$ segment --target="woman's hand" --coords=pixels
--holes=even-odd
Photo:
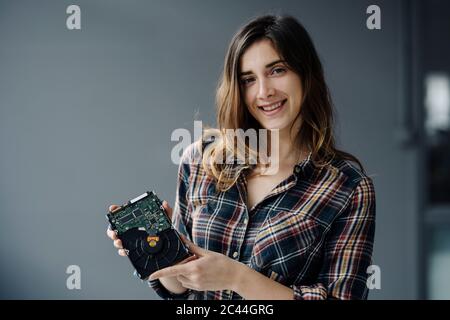
[[[124,249],[122,243],[120,239],[118,239],[116,232],[112,230],[110,226],[109,225],[107,231],[107,235],[112,241],[113,239],[113,244],[118,250],[118,254],[122,256],[127,256],[126,250]],[[109,208],[109,212],[112,213],[120,208],[120,206],[116,205],[111,205]]]
[[[155,272],[148,278],[152,280],[164,277],[176,277],[183,287],[193,289],[198,291],[235,290],[236,284],[240,268],[242,264],[222,254],[200,248],[196,245],[182,236],[183,240],[187,245],[191,253],[195,254],[197,259],[186,263],[165,268]]]
[[[160,279],[160,281],[163,286],[171,292],[178,294],[185,292],[186,288],[182,286],[180,282],[174,277],[165,277]],[[127,251],[123,247],[122,241],[118,238],[116,232],[112,230],[108,226],[107,233],[108,237],[114,241],[113,244],[118,250],[118,254],[122,256],[127,256]],[[163,201],[163,206],[166,212],[170,219],[172,218],[172,209],[167,202],[168,201]],[[121,207],[116,205],[110,205],[109,210],[112,214]],[[191,256],[178,263],[182,264],[195,259],[195,256]]]

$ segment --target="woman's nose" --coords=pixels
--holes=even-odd
[[[258,98],[263,99],[265,99],[274,95],[275,91],[273,87],[268,79],[261,79],[260,81],[259,79]]]

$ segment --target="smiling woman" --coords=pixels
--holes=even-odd
[[[371,263],[375,225],[375,193],[372,181],[365,173],[360,162],[353,156],[336,148],[333,133],[333,108],[320,61],[311,39],[302,25],[290,16],[263,16],[250,21],[233,38],[226,56],[223,74],[217,92],[217,121],[219,134],[212,140],[197,141],[185,151],[180,165],[176,200],[172,218],[175,226],[182,235],[196,259],[157,271],[150,278],[150,284],[161,297],[169,299],[181,298],[198,299],[366,299],[368,294],[366,270]],[[226,134],[227,129],[239,130],[262,129],[279,133],[279,142],[269,146],[272,153],[276,147],[279,155],[276,171],[269,175],[261,163],[251,164],[246,157],[243,162],[224,164],[221,160],[225,151],[242,152],[235,147],[234,137]],[[244,144],[245,154],[252,152],[249,144]],[[197,151],[203,151],[201,161],[197,161]]]

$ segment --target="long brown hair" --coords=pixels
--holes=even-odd
[[[364,173],[363,166],[357,158],[346,152],[336,149],[333,131],[334,118],[333,106],[328,87],[325,81],[322,65],[311,38],[303,26],[294,17],[266,15],[253,19],[239,30],[234,36],[229,46],[225,59],[223,72],[216,93],[217,121],[217,129],[210,129],[205,131],[206,136],[211,135],[216,137],[215,143],[204,151],[202,163],[204,169],[208,174],[216,179],[216,186],[219,191],[227,191],[237,180],[242,170],[252,166],[247,160],[238,165],[224,164],[216,160],[228,152],[236,154],[239,150],[233,149],[235,141],[230,141],[225,133],[225,129],[261,129],[260,124],[249,112],[244,102],[239,78],[240,66],[240,61],[243,54],[253,43],[263,39],[269,39],[282,58],[290,68],[301,77],[304,95],[301,109],[293,124],[301,117],[301,126],[295,138],[299,148],[305,148],[311,151],[311,159],[317,167],[322,168],[330,164],[334,158],[341,158],[356,162]],[[254,152],[247,147],[243,155],[248,155]]]

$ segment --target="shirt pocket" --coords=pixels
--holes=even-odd
[[[301,275],[305,274],[308,268],[319,256],[314,250],[320,242],[323,234],[323,227],[311,218],[307,218],[304,214],[296,212],[283,211],[267,217],[256,237],[252,253],[251,266],[258,271],[275,280],[281,283],[290,284],[299,279]]]
[[[203,177],[189,182],[189,187],[187,191],[186,198],[188,202],[192,207],[194,209],[199,206],[206,205],[213,200],[217,198],[217,192],[215,188],[215,184],[214,184],[212,179],[208,177]]]

